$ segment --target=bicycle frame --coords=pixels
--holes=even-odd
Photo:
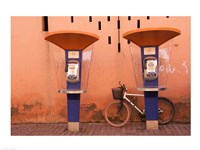
[[[139,96],[144,97],[144,95],[142,94],[132,94],[125,92],[124,91],[123,98],[125,100],[133,106],[140,114],[144,115],[144,112],[138,108],[135,104],[130,101],[126,96]]]
[[[143,120],[146,118],[145,113],[145,108],[141,110],[141,109],[136,106],[136,104],[134,104],[134,100],[132,103],[131,99],[128,98],[128,96],[132,96],[137,97],[139,96],[144,97],[144,94],[136,94],[128,93],[128,91],[125,85],[119,82],[119,84],[121,89],[116,89],[116,92],[114,88],[112,90],[113,97],[116,101],[117,98],[119,101],[110,103],[106,108],[105,111],[105,118],[108,123],[112,126],[117,127],[121,127],[125,125],[127,123],[131,116],[131,111],[129,104],[133,107],[138,111],[140,116],[142,119]],[[171,121],[174,115],[174,106],[172,102],[168,99],[164,97],[158,97],[158,122],[160,124],[166,124]],[[128,112],[126,113],[122,113],[125,111],[120,112],[123,107]],[[166,111],[167,112],[166,115],[159,115],[165,112]],[[121,116],[122,118],[124,114],[126,116],[122,119],[119,119]],[[161,107],[160,109],[159,107],[160,105]],[[114,112],[113,110],[114,108]]]

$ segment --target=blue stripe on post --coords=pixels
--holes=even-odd
[[[80,94],[67,94],[68,102],[68,122],[79,122],[80,118]]]
[[[79,122],[80,118],[80,94],[67,94],[67,100],[68,98],[67,102],[68,106],[67,105],[68,113],[68,122]],[[71,60],[75,60],[79,62],[79,68],[80,66],[79,73],[79,81],[75,83],[66,82],[67,86],[67,89],[74,90],[80,90],[81,88],[81,75],[82,67],[81,69],[82,63],[82,51],[80,50],[67,50],[65,51],[66,65],[67,63],[67,62]],[[79,58],[68,58],[68,52],[70,51],[78,51],[79,53]]]
[[[149,92],[144,92],[145,98],[145,108],[146,120],[158,120],[158,92],[156,91],[151,92],[153,91]]]
[[[145,100],[145,108],[146,120],[158,120],[158,91],[146,91],[144,92]],[[154,55],[144,55],[144,48],[146,47],[141,47],[142,68],[142,72],[144,75],[144,61],[143,61],[145,58],[150,56],[151,58],[152,56],[155,57],[157,60],[157,66],[159,61],[158,58],[158,47],[152,46],[147,46],[150,47],[155,47],[156,51],[156,54]],[[158,87],[158,78],[154,80],[145,80],[143,76],[144,83],[144,87],[148,88],[149,87]]]

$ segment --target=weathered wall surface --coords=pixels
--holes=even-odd
[[[122,34],[127,31],[132,30],[137,28],[137,20],[140,20],[140,28],[153,27],[173,27],[181,30],[181,35],[174,39],[173,48],[171,55],[171,59],[170,66],[161,70],[169,73],[168,80],[168,90],[159,93],[159,95],[171,99],[175,105],[176,113],[173,121],[190,122],[190,45],[190,17],[150,17],[150,20],[145,17],[136,17],[132,16],[130,21],[127,16],[120,17],[120,32],[121,52],[118,54],[118,42],[117,17],[111,16],[109,22],[106,16],[102,17],[93,15],[91,23],[88,17],[73,17],[73,22],[71,22],[71,17],[61,17],[48,17],[49,28],[49,32],[63,30],[78,30],[90,32],[98,35],[101,39],[95,43],[93,47],[93,56],[90,71],[90,77],[88,83],[87,93],[81,96],[81,122],[104,122],[103,112],[106,106],[112,101],[111,87],[118,86],[118,81],[125,83],[131,92],[136,92],[136,82],[134,76],[129,48],[129,45],[126,40],[122,38]],[[58,47],[44,40],[46,34],[43,30],[43,17],[11,17],[11,75],[11,107],[12,123],[43,122],[50,123],[63,122],[67,122],[67,116],[66,95],[57,93],[58,89],[62,88],[60,84],[65,85],[62,75],[62,63],[64,59],[64,51]],[[143,105],[143,99],[139,98],[136,101],[141,108]],[[133,115],[132,119],[139,121],[139,116]],[[108,36],[111,36],[111,44],[108,44]],[[99,20],[101,23],[101,30],[98,29]],[[133,110],[134,114],[137,112]]]

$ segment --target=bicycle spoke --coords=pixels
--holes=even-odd
[[[159,124],[165,124],[169,122],[172,118],[174,114],[174,110],[173,103],[167,99],[165,98],[159,98],[158,105],[159,109],[158,110],[158,118]]]

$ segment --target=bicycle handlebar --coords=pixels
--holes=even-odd
[[[121,82],[122,81],[119,81],[119,84],[122,88]]]
[[[126,84],[121,84],[121,81],[119,81],[119,84],[121,87],[122,88],[126,91],[127,89],[125,85]]]

